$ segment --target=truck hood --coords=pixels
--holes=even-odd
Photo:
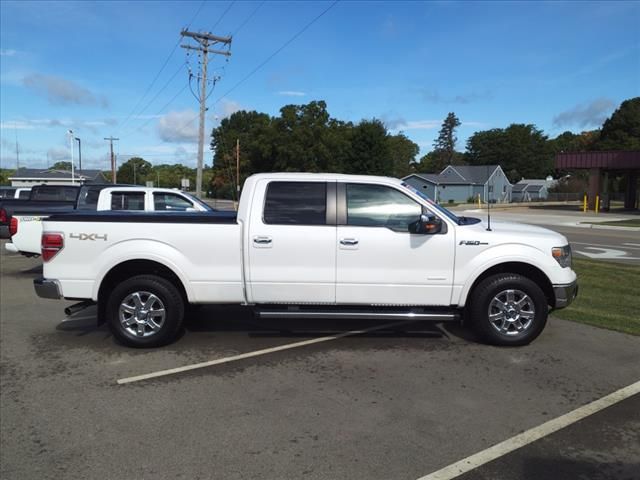
[[[497,221],[491,220],[491,231],[487,231],[487,224],[485,220],[473,225],[460,226],[457,230],[458,236],[458,241],[477,241],[487,242],[489,245],[510,244],[516,243],[529,245],[541,250],[547,251],[550,248],[563,246],[569,243],[565,236],[552,230],[542,227],[519,223]]]

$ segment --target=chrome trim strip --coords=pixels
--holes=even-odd
[[[342,311],[307,311],[284,310],[280,311],[258,311],[259,318],[288,318],[311,319],[333,319],[338,318],[346,320],[369,319],[386,319],[390,320],[403,319],[408,319],[438,321],[453,321],[459,319],[459,314],[453,313],[427,313],[405,312],[364,312]]]

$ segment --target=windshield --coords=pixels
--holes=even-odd
[[[414,187],[408,184],[403,182],[402,186],[424,199],[427,203],[439,212],[457,224],[461,224],[459,218],[454,214],[445,208],[431,200],[428,196]]]
[[[195,196],[185,192],[183,192],[183,194],[196,203],[201,206],[207,211],[214,211],[214,209],[210,206]]]

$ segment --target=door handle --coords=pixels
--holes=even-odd
[[[340,244],[346,246],[353,246],[358,245],[359,241],[357,239],[351,238],[344,238],[340,240]]]
[[[257,236],[259,237],[254,237],[253,242],[260,245],[265,245],[270,244],[272,243],[272,239],[271,237],[263,236]]]

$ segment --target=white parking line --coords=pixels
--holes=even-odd
[[[633,244],[626,243],[621,245],[609,245],[593,243],[581,242],[573,242],[572,240],[571,244],[595,246],[599,247],[612,248],[636,249],[640,249],[640,245],[636,246],[632,246]]]
[[[640,244],[632,243],[624,243],[621,245],[625,246],[636,247],[640,248]]]
[[[206,367],[223,364],[254,357],[313,344],[325,342],[342,338],[349,336],[366,333],[391,327],[399,326],[405,324],[415,322],[415,320],[408,320],[406,321],[394,322],[376,326],[366,329],[349,331],[337,335],[321,337],[313,339],[278,346],[214,360],[194,364],[145,374],[116,380],[118,384],[125,384],[174,374]]]
[[[640,393],[640,380],[630,385],[554,419],[535,427],[482,451],[468,457],[437,471],[419,478],[418,480],[450,480],[492,461],[513,451],[553,433],[632,396]]]

